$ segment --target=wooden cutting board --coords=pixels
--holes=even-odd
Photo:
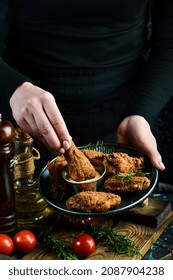
[[[133,240],[134,240],[138,247],[142,255],[142,256],[127,257],[128,256],[118,254],[114,252],[107,251],[107,248],[99,248],[87,259],[99,260],[103,259],[110,260],[123,260],[142,259],[142,258],[147,252],[151,247],[155,241],[159,238],[162,233],[173,218],[173,212],[171,211],[165,218],[160,226],[156,229],[152,228],[154,227],[149,227],[129,222],[125,222],[121,221],[116,225],[116,229],[118,230],[118,233],[126,235]]]
[[[120,219],[125,220],[131,221],[136,223],[152,227],[157,227],[159,226],[170,211],[171,209],[171,203],[169,202],[158,200],[153,199],[151,198],[147,198],[145,202],[141,205],[135,207],[125,212],[120,215]]]
[[[148,205],[148,209],[141,209],[145,207],[140,207],[140,209],[134,209],[128,213],[129,217],[128,221],[119,220],[120,216],[103,217],[97,218],[96,223],[106,226],[111,227],[116,229],[118,233],[125,235],[129,238],[135,241],[142,255],[131,257],[113,252],[107,247],[97,246],[95,252],[86,259],[91,260],[120,260],[141,259],[151,247],[154,242],[158,239],[173,218],[173,212],[166,203],[159,203],[151,199]],[[56,254],[50,251],[44,244],[40,244],[31,252],[22,257],[22,259],[29,260],[46,260],[44,259],[52,260],[59,259]],[[59,220],[61,221],[53,231],[54,236],[70,245],[73,239],[73,235],[79,234],[84,232],[84,230],[76,230],[69,228],[63,226],[63,221]],[[147,219],[150,219],[157,224],[157,227],[153,227],[153,222],[152,222],[152,226],[144,225]],[[144,222],[144,224],[133,222],[134,217],[138,217],[138,220],[142,219]],[[130,215],[132,211],[132,217]]]

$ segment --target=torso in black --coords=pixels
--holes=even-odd
[[[2,74],[0,80],[0,91],[4,93],[0,97],[1,104],[8,104],[11,95],[19,84],[29,79],[53,93],[67,123],[72,135],[87,142],[91,140],[99,140],[109,135],[112,141],[116,126],[121,118],[127,115],[136,114],[144,116],[151,123],[173,94],[173,19],[172,15],[173,5],[172,0],[64,0],[32,0],[28,1],[18,0],[8,0],[12,6],[9,15],[9,34],[7,38],[7,51],[4,56],[4,60],[0,59],[0,70]],[[148,48],[148,29],[149,7],[152,1],[154,3],[151,15],[153,27],[153,33],[150,58],[147,64],[147,70],[143,72],[141,61]]]
[[[51,0],[38,1],[32,0],[30,1],[15,0],[12,7],[11,18],[11,30],[10,39],[12,42],[10,45],[10,52],[13,52],[17,60],[25,59],[37,64],[50,67],[69,68],[102,68],[125,64],[133,61],[139,58],[146,50],[147,38],[147,25],[149,12],[148,11],[149,0],[133,0],[129,1],[125,0],[89,0],[85,1],[77,0]]]

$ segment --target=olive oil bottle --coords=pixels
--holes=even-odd
[[[34,160],[39,160],[40,156],[39,152],[33,147],[33,138],[23,130],[18,127],[15,131],[15,137],[13,138],[14,146],[13,169],[13,177],[15,193],[16,201],[16,206],[17,220],[18,224],[27,224],[34,223],[43,219],[47,217],[50,211],[45,200],[41,196],[38,185],[38,181],[34,175],[35,167]],[[36,154],[34,157],[34,152]]]

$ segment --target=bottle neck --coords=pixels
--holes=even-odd
[[[14,147],[14,154],[17,155],[22,154],[20,153],[25,153],[27,151],[33,154],[33,141],[34,141],[32,137],[26,132],[20,128],[16,128],[15,131],[16,133],[14,139],[13,137]]]
[[[18,140],[14,141],[14,154],[17,155],[21,154],[22,153],[28,152],[32,154],[33,154],[33,140],[31,140],[27,142],[17,141]]]
[[[35,169],[34,158],[32,154],[27,152],[28,153],[22,153],[18,155],[14,156],[13,160],[14,164],[13,172],[14,174],[14,180],[19,179],[29,178],[29,177],[33,176]]]

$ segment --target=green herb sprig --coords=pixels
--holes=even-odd
[[[116,229],[114,229],[107,227],[92,225],[88,228],[87,233],[90,234],[96,241],[98,246],[99,245],[105,246],[107,247],[111,250],[120,254],[124,254],[130,257],[132,257],[136,255],[141,255],[140,251],[139,251],[138,247],[134,241],[130,239],[126,236],[121,234],[118,234]],[[44,241],[49,248],[50,248],[52,252],[55,252],[60,259],[67,260],[78,260],[77,256],[71,248],[63,241],[58,239],[51,234],[51,230],[50,230],[43,232],[44,240]],[[75,237],[77,236],[73,236],[73,238]]]
[[[135,172],[126,173],[122,173],[120,172],[115,175],[115,177],[119,178],[121,179],[121,183],[122,185],[124,184],[124,180],[127,178],[130,183],[133,183],[133,176],[144,177],[146,176],[146,173],[141,170],[137,171],[139,172],[133,173]]]
[[[78,149],[82,150],[81,149],[85,150],[83,149],[97,150],[95,149],[100,148],[100,150],[103,145],[103,140],[102,142],[98,141],[95,143],[93,143],[91,142],[83,146],[79,146]]]
[[[56,253],[59,258],[65,260],[77,260],[77,256],[76,255],[71,248],[67,246],[67,244],[63,241],[60,240],[56,238],[52,235],[51,234],[47,234],[45,237],[46,244],[50,247],[52,251]]]
[[[95,236],[100,244],[101,245],[109,247],[112,251],[122,254],[124,254],[130,257],[137,255],[141,255],[140,251],[139,251],[138,247],[134,241],[128,238],[128,237],[121,234],[118,234],[116,230],[111,228],[100,226],[91,226],[90,233],[91,235]]]

